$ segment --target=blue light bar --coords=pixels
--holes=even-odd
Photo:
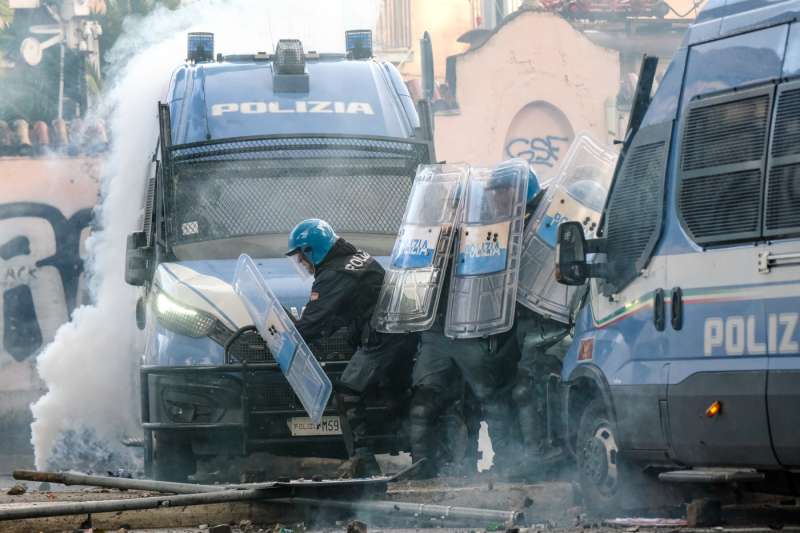
[[[370,59],[373,55],[372,34],[372,30],[350,30],[345,32],[346,44],[346,50],[348,58],[355,59]]]
[[[187,38],[187,57],[189,61],[198,62],[213,61],[214,55],[214,34],[206,32],[189,32]]]

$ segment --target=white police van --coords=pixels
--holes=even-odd
[[[599,238],[586,241],[579,223],[564,223],[559,228],[558,278],[564,284],[581,284],[590,277],[590,289],[576,317],[575,338],[564,363],[566,441],[575,452],[586,497],[595,509],[610,509],[624,503],[626,490],[642,471],[660,475],[661,481],[720,483],[734,481],[772,487],[792,485],[800,465],[800,117],[800,1],[710,0],[686,35],[640,122],[634,116],[604,211]],[[650,100],[648,88],[638,102]]]

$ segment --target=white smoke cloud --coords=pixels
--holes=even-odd
[[[32,439],[37,469],[129,466],[130,456],[120,444],[122,436],[140,434],[136,375],[141,341],[133,316],[138,291],[124,283],[124,259],[127,234],[138,227],[141,216],[141,201],[148,165],[157,141],[156,102],[164,99],[171,72],[185,57],[187,31],[214,31],[216,52],[229,53],[271,51],[279,38],[302,38],[306,50],[334,52],[344,50],[344,30],[373,27],[378,15],[377,0],[194,0],[175,11],[160,9],[146,17],[129,18],[124,25],[124,32],[110,54],[112,83],[94,113],[106,117],[112,136],[112,147],[103,169],[102,202],[96,213],[99,230],[87,241],[89,286],[94,304],[76,309],[72,321],[59,328],[53,342],[44,349],[37,361],[38,371],[49,391],[33,405]]]

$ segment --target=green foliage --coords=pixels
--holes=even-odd
[[[28,66],[20,56],[19,49],[21,41],[30,35],[28,29],[33,24],[52,24],[53,20],[43,9],[31,10],[11,10],[8,6],[8,0],[0,0],[0,18],[9,25],[0,24],[0,53],[16,65],[11,69],[0,69],[0,120],[13,120],[21,117],[31,122],[38,120],[50,121],[57,116],[59,68],[59,46],[52,46],[44,51],[41,63],[34,67]],[[175,10],[182,0],[105,0],[105,13],[95,16],[104,30],[100,38],[101,64],[105,68],[106,64],[103,58],[106,52],[111,49],[122,32],[125,18],[129,16],[144,16],[160,5]],[[78,107],[83,113],[87,94],[96,96],[102,89],[102,73],[97,72],[86,62],[82,53],[67,49],[65,56],[65,118],[69,118]]]

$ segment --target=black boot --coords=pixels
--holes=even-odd
[[[511,477],[516,480],[532,480],[541,478],[546,456],[544,448],[546,422],[542,406],[540,404],[541,392],[533,377],[524,370],[520,369],[512,392],[512,396],[516,410],[518,425],[523,446],[518,458],[518,463]]]
[[[345,439],[350,457],[338,470],[339,477],[345,478],[366,477],[381,475],[381,471],[368,441],[368,425],[363,395],[344,386],[339,385],[336,399],[340,415],[344,418],[342,426]]]
[[[426,387],[420,387],[415,390],[412,399],[409,415],[409,436],[413,463],[420,463],[413,475],[416,479],[429,479],[437,476],[438,470],[438,451],[435,444],[436,440],[434,434],[437,430],[435,423],[439,416],[442,409],[439,400],[440,394],[434,389]]]
[[[518,448],[513,446],[512,427],[514,423],[513,411],[507,392],[486,402],[483,409],[494,456],[491,473],[502,478],[508,477],[509,473],[516,469],[518,465]]]
[[[383,475],[371,449],[367,448],[357,448],[352,456],[340,466],[337,471],[338,477],[342,479],[365,478]]]

